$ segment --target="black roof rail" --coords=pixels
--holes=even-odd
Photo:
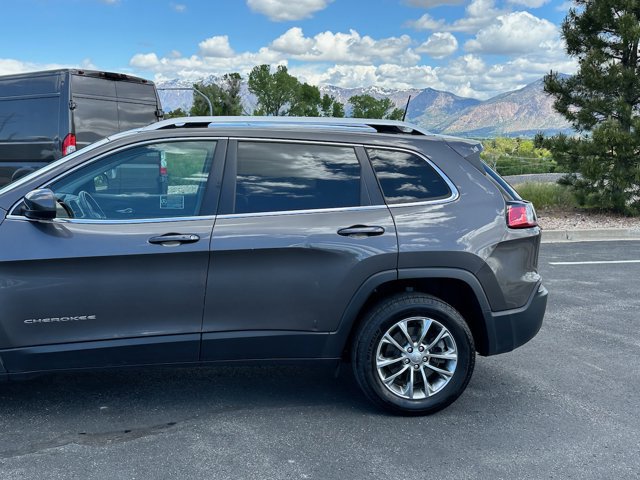
[[[376,132],[390,134],[430,135],[431,133],[419,127],[406,122],[391,120],[351,118],[316,117],[285,117],[263,116],[220,116],[216,117],[198,116],[196,117],[184,117],[170,119],[155,123],[143,129],[148,130],[154,130],[180,128],[248,127],[255,128],[261,127],[284,128],[302,128],[335,129],[366,132]]]

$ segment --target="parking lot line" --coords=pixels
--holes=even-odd
[[[588,265],[611,264],[627,264],[640,263],[640,260],[615,260],[611,261],[586,261],[564,262],[549,262],[550,265]]]

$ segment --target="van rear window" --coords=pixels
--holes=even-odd
[[[116,97],[115,81],[105,79],[79,75],[72,75],[72,92],[76,95],[86,95],[99,96]]]
[[[116,89],[118,97],[122,99],[124,98],[133,99],[137,101],[149,102],[156,103],[157,101],[154,86],[151,84],[136,83],[125,81],[116,82]]]

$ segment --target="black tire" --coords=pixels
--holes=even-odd
[[[472,335],[462,316],[450,305],[433,296],[419,293],[403,293],[385,299],[368,312],[355,336],[352,348],[352,364],[355,377],[366,396],[376,405],[394,413],[406,415],[424,415],[434,413],[446,407],[456,400],[465,389],[471,377],[475,363],[475,349]],[[413,323],[422,321],[425,326],[430,319],[429,325],[435,325],[434,330],[443,327],[448,331],[447,341],[453,338],[452,344],[457,351],[457,360],[428,360],[432,362],[445,362],[450,370],[449,375],[441,375],[429,369],[429,363],[424,363],[424,371],[433,377],[427,377],[427,381],[416,380],[416,384],[422,383],[422,394],[425,398],[406,398],[392,390],[396,386],[388,387],[384,384],[376,364],[379,348],[390,348],[398,351],[397,357],[408,356],[407,348],[403,351],[386,341],[382,343],[382,337],[390,330],[396,333],[397,323],[407,319],[411,319],[407,325],[412,328]],[[417,373],[421,367],[408,362],[420,361],[403,358],[396,366],[387,368],[402,369],[406,361],[408,368],[415,367]],[[440,378],[444,385],[432,394],[428,378]],[[412,375],[410,395],[419,395],[413,391],[413,380],[416,373],[405,370],[404,376]],[[411,344],[406,339],[406,346]],[[429,392],[428,396],[423,392]]]

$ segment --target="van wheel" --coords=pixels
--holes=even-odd
[[[373,403],[392,412],[409,415],[431,414],[446,407],[458,398],[466,387],[472,374],[475,362],[475,349],[472,335],[462,316],[450,305],[430,295],[409,293],[393,296],[383,301],[368,314],[354,340],[352,351],[352,363],[356,379],[366,395]]]

